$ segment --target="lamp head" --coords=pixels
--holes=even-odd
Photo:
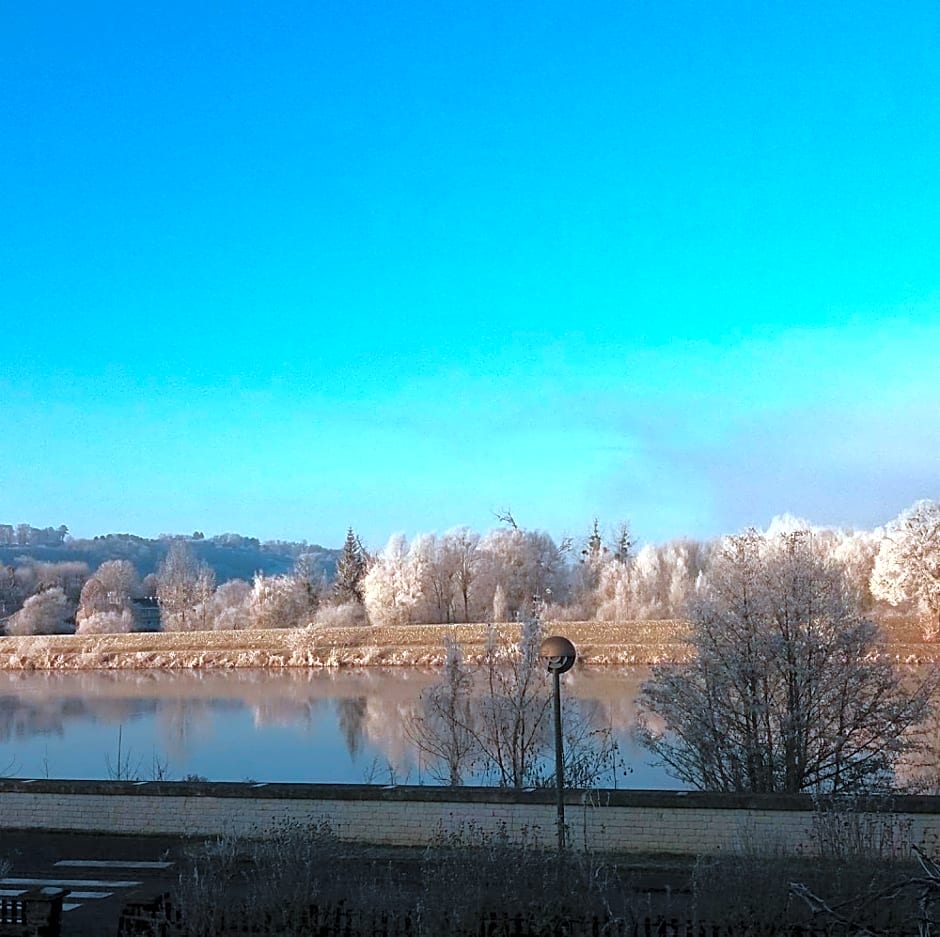
[[[549,672],[561,674],[566,672],[572,668],[577,657],[576,650],[571,641],[564,637],[558,635],[549,637],[543,641],[540,647],[540,658],[545,660]]]

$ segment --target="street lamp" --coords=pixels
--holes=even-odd
[[[557,809],[557,824],[558,846],[560,851],[564,849],[565,840],[564,791],[563,760],[563,742],[561,716],[560,675],[571,669],[576,661],[576,649],[570,640],[561,636],[551,636],[543,641],[540,648],[540,658],[546,661],[548,671],[553,675],[556,773]]]

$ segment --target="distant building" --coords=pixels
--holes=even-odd
[[[161,620],[159,604],[155,597],[132,599],[133,612],[136,622],[136,630],[143,632],[155,632],[161,630]]]

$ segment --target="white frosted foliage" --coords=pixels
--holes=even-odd
[[[940,633],[940,503],[921,499],[888,524],[875,559],[870,581],[871,594],[896,606],[909,601],[914,603],[922,615],[925,638],[934,640]]]

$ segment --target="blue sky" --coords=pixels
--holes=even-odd
[[[0,436],[0,522],[69,525],[73,533],[225,531],[338,545],[350,523],[375,547],[391,533],[494,526],[494,511],[510,507],[519,521],[562,536],[629,518],[642,541],[727,533],[789,511],[820,523],[871,527],[921,497],[940,497],[940,7],[935,3],[447,3],[35,3],[0,6]]]

